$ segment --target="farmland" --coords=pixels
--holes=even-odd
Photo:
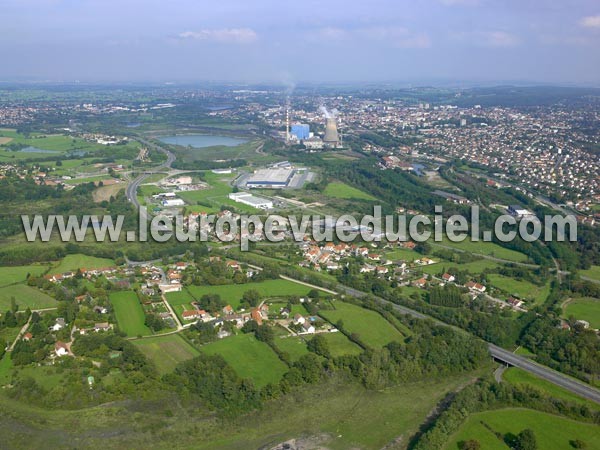
[[[578,320],[584,320],[588,322],[592,328],[596,329],[600,328],[600,299],[587,297],[585,298],[580,298],[567,302],[566,307],[565,305],[563,316],[568,319],[571,316]]]
[[[4,267],[0,267],[0,286],[5,286],[16,283],[20,282],[24,282],[29,274],[33,276],[39,276],[45,272],[48,268],[48,266],[42,265],[30,265],[26,266],[20,266]]]
[[[292,361],[296,361],[302,356],[309,353],[306,344],[305,338],[292,336],[288,337],[280,338],[275,340],[275,345],[282,351],[288,353]]]
[[[466,239],[461,242],[453,242],[446,238],[440,244],[431,242],[433,246],[442,246],[454,248],[475,254],[479,254],[515,262],[523,262],[527,260],[527,256],[525,254],[509,249],[504,248],[497,244],[491,242],[477,241],[471,241],[470,239]]]
[[[488,277],[489,282],[495,287],[502,290],[509,295],[515,295],[520,298],[533,300],[537,304],[543,303],[549,293],[549,284],[542,286],[538,286],[528,281],[511,278],[496,274],[490,274]]]
[[[347,199],[368,200],[376,200],[374,197],[360,190],[341,182],[331,182],[325,187],[324,194],[327,196],[335,198]]]
[[[25,310],[28,307],[32,309],[40,309],[56,307],[57,303],[56,300],[39,290],[24,284],[16,284],[0,288],[0,311],[5,311],[10,308],[11,302],[11,298],[14,297],[18,306],[21,310]]]
[[[155,364],[160,374],[172,372],[177,364],[181,362],[197,356],[199,352],[181,337],[175,333],[170,335],[153,337],[144,339],[139,339],[132,342]]]
[[[452,269],[463,271],[466,270],[473,274],[478,274],[487,269],[494,269],[500,267],[499,263],[486,259],[479,260],[466,263],[455,263],[446,261],[442,261],[438,264],[422,267],[421,269],[424,273],[433,274],[437,274],[443,269],[447,270]]]
[[[113,292],[110,296],[110,301],[113,306],[119,327],[123,331],[130,337],[141,335],[143,336],[151,334],[150,329],[145,324],[145,317],[143,309],[136,294],[130,291]]]
[[[403,337],[390,323],[377,313],[351,304],[338,301],[333,302],[335,310],[321,310],[319,314],[334,324],[339,320],[343,321],[344,328],[351,333],[356,333],[364,343],[373,347],[381,347],[392,341],[402,342]]]
[[[346,355],[352,355],[359,354],[362,350],[359,346],[350,341],[344,334],[339,332],[333,333],[327,333],[323,334],[328,344],[330,352],[332,357],[336,357]]]
[[[587,448],[600,448],[600,434],[596,425],[578,422],[566,418],[532,410],[510,408],[501,410],[481,412],[471,415],[458,431],[452,438],[446,448],[452,450],[460,448],[457,443],[471,439],[479,441],[481,448],[492,450],[505,450],[508,446],[493,433],[499,433],[503,436],[509,433],[516,435],[524,429],[531,429],[535,434],[539,449],[572,449],[570,441],[577,439],[581,440],[587,444]]]
[[[220,354],[241,378],[251,378],[254,382],[256,386],[261,387],[271,382],[274,383],[278,382],[287,370],[287,366],[280,360],[268,345],[255,339],[254,335],[246,334],[243,334],[224,339],[201,347],[201,351],[208,354]]]
[[[305,295],[310,291],[309,287],[286,280],[278,279],[276,280],[270,280],[254,283],[239,284],[212,286],[189,286],[188,289],[191,295],[197,299],[207,294],[218,294],[226,302],[231,305],[234,309],[239,307],[240,301],[244,293],[249,290],[255,290],[260,293],[262,297],[274,297],[296,295],[300,296]],[[173,297],[172,294],[168,294],[167,297],[172,306],[190,301],[184,294]]]
[[[89,269],[94,269],[114,266],[114,262],[112,259],[100,258],[79,254],[72,254],[64,257],[57,266],[52,268],[49,272],[54,273],[62,273],[84,268]]]

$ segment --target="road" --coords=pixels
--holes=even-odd
[[[490,343],[487,344],[492,357],[497,360],[522,369],[584,398],[600,404],[600,391],[593,387],[549,368],[536,363],[525,357],[516,354]],[[391,305],[396,311],[421,319],[430,319],[439,324],[448,325],[436,319],[401,305],[396,304],[379,297],[374,297],[379,303]],[[359,298],[365,297],[368,294],[346,286],[339,285],[337,289],[351,296]]]
[[[600,404],[600,391],[582,382],[575,380],[549,368],[538,364],[520,355],[516,355],[493,344],[488,343],[488,347],[491,355],[495,359],[520,368],[582,397]],[[422,319],[429,319],[439,324],[448,326],[449,325],[431,317],[413,310],[404,306],[396,304],[379,297],[374,298],[382,304],[390,304],[396,311]],[[167,155],[167,160],[164,164],[153,169],[155,171],[166,168],[170,168],[171,164],[175,161],[175,156],[169,151],[142,138],[136,138],[143,144],[163,152]],[[138,210],[139,204],[136,193],[139,185],[149,173],[138,176],[128,187],[126,192],[129,199]],[[361,298],[368,294],[357,290],[349,287],[340,285],[338,290],[354,297]]]
[[[600,391],[595,388],[577,380],[570,378],[563,374],[536,363],[527,358],[514,354],[509,351],[497,346],[493,344],[488,344],[491,355],[496,359],[532,373],[537,376],[589,400],[600,403]]]
[[[43,308],[45,309],[32,310],[31,313],[32,313],[29,317],[27,321],[20,330],[17,336],[7,350],[8,352],[12,352],[16,344],[22,337],[27,331],[29,326],[30,326],[31,320],[33,313],[38,313],[38,314],[45,311],[55,310],[58,308]]]
[[[168,150],[145,139],[136,136],[136,140],[150,148],[163,152],[167,156],[167,160],[163,164],[148,170],[130,182],[126,189],[126,195],[129,201],[134,205],[137,210],[141,207],[137,198],[137,190],[141,183],[151,174],[165,169],[169,169],[176,158],[174,154]]]

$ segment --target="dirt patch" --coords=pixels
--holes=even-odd
[[[124,182],[119,184],[113,184],[106,186],[107,185],[97,188],[93,193],[93,199],[96,203],[110,200],[111,196],[116,196],[119,191],[125,188],[126,184]]]
[[[322,445],[333,438],[328,432],[310,436],[305,436],[288,440],[270,448],[270,450],[328,450],[328,448]]]
[[[0,145],[3,145],[8,143],[12,141],[14,139],[10,137],[1,137],[0,135]]]

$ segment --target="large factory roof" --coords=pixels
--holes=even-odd
[[[287,184],[293,175],[295,171],[293,169],[275,168],[269,169],[260,169],[254,172],[248,179],[246,183],[249,184]]]

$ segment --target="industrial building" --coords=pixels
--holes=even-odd
[[[305,147],[310,150],[315,150],[322,149],[324,145],[323,141],[320,137],[316,136],[312,136],[312,137],[303,140],[302,142]]]
[[[291,127],[291,134],[296,137],[296,139],[300,141],[306,139],[310,138],[310,128],[308,124],[292,124]]]
[[[169,207],[173,207],[184,206],[185,202],[181,199],[177,198],[173,198],[169,199],[164,199],[162,202],[162,206]]]
[[[268,168],[266,169],[260,169],[256,171],[247,179],[246,184],[247,188],[283,188],[287,187],[295,172],[295,169],[283,168]]]
[[[515,217],[520,218],[527,216],[531,216],[535,214],[519,205],[509,205],[508,210],[509,214],[510,214]]]
[[[229,198],[234,201],[240,203],[259,209],[265,209],[265,210],[273,208],[273,203],[271,200],[256,196],[246,192],[238,192],[236,193],[230,193]]]

